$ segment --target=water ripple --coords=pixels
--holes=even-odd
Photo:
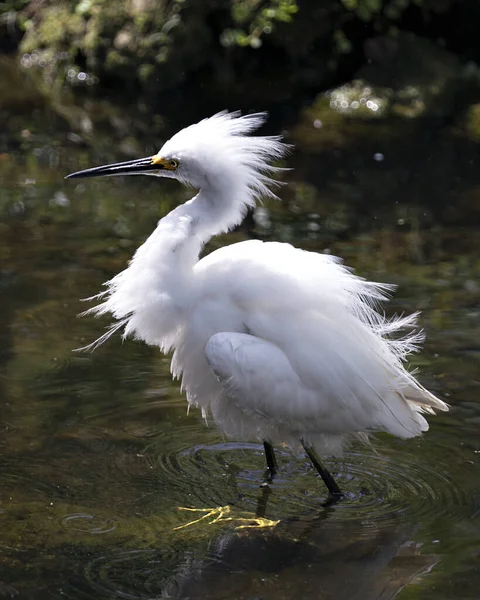
[[[395,520],[401,515],[410,520],[422,520],[444,516],[468,516],[478,510],[474,500],[478,495],[457,482],[449,464],[443,464],[437,460],[434,465],[429,464],[426,457],[384,447],[378,454],[368,451],[348,451],[341,461],[329,461],[328,466],[345,492],[345,498],[335,506],[334,518],[344,520],[359,519],[382,525]],[[147,472],[162,475],[168,480],[169,489],[175,490],[175,496],[188,506],[205,507],[231,504],[243,510],[256,510],[260,494],[259,487],[263,480],[265,469],[262,445],[257,444],[219,443],[188,445],[188,434],[174,440],[169,439],[168,448],[158,440],[148,446],[141,457],[147,468]],[[279,449],[277,453],[280,466],[278,474],[271,485],[268,503],[268,517],[274,519],[283,518],[321,507],[327,497],[325,488],[306,460],[293,457],[289,452]]]
[[[461,514],[467,516],[474,510],[473,499],[468,492],[450,476],[448,468],[437,462],[434,468],[424,462],[414,462],[409,455],[396,453],[378,455],[351,452],[346,455],[339,482],[347,492],[344,501],[339,503],[336,517],[340,519],[365,519],[377,525],[392,522],[401,514],[409,520],[422,521],[443,516],[453,516],[457,518]]]
[[[0,435],[11,433],[16,428],[11,424],[5,421],[0,421]]]
[[[91,534],[95,535],[109,533],[115,530],[118,526],[110,519],[103,519],[94,515],[86,513],[73,513],[62,518],[62,523],[66,528],[78,532]]]
[[[84,572],[84,584],[88,585],[90,594],[94,593],[95,597],[106,598],[117,598],[131,600],[154,598],[159,598],[168,578],[175,569],[177,560],[176,553],[155,549],[137,549],[133,550],[120,551],[98,557],[88,564]]]

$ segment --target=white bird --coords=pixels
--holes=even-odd
[[[404,366],[404,360],[424,338],[419,332],[397,337],[400,331],[414,327],[416,316],[388,319],[376,309],[392,286],[365,281],[343,266],[337,257],[300,250],[287,243],[246,241],[221,248],[199,260],[200,252],[212,236],[235,228],[260,197],[272,196],[273,175],[279,170],[270,164],[284,156],[288,147],[277,137],[249,136],[264,122],[265,114],[245,115],[223,112],[183,129],[167,141],[156,156],[79,171],[67,177],[83,177],[142,174],[173,178],[200,191],[196,196],[161,219],[149,239],[139,248],[126,269],[104,285],[108,288],[96,297],[104,301],[89,311],[96,315],[113,314],[114,322],[109,331],[91,346],[96,348],[116,331],[157,346],[165,353],[173,351],[171,370],[174,377],[180,378],[190,406],[199,407],[206,420],[210,416],[226,436],[239,440],[258,440],[264,443],[268,467],[272,476],[277,468],[273,444],[286,443],[295,449],[303,446],[334,498],[341,497],[340,489],[329,472],[320,463],[317,452],[337,455],[348,438],[366,439],[369,432],[383,431],[402,438],[416,437],[429,428],[422,414],[448,410],[448,406],[420,385]]]

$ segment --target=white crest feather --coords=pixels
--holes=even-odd
[[[238,112],[229,113],[224,111],[205,119],[180,131],[167,141],[158,154],[163,155],[173,155],[186,152],[187,156],[198,157],[204,170],[213,177],[228,176],[241,188],[244,203],[252,207],[258,199],[264,197],[276,197],[271,188],[280,185],[279,181],[272,178],[273,175],[287,169],[276,167],[270,164],[284,157],[291,146],[282,142],[280,136],[250,136],[249,134],[261,127],[267,116],[265,112],[241,116]]]

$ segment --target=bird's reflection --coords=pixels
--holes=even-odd
[[[358,600],[390,600],[415,577],[427,572],[439,561],[437,556],[421,554],[419,545],[411,540],[413,528],[392,524],[381,528],[367,521],[341,523],[329,517],[335,509],[328,509],[320,514],[285,523],[272,530],[251,530],[240,532],[224,532],[217,538],[213,549],[202,559],[185,557],[181,571],[169,581],[163,591],[162,597],[178,600],[222,599],[249,600],[313,599]]]

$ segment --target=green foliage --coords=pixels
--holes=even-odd
[[[351,53],[358,46],[352,42],[351,31],[362,26],[358,21],[371,22],[379,36],[396,36],[398,21],[409,6],[419,5],[425,15],[448,9],[455,0],[314,0],[304,0],[300,6],[297,0],[156,0],[44,0],[37,2],[22,0],[6,0],[1,6],[17,11],[15,18],[25,32],[19,51],[27,56],[22,66],[41,67],[48,84],[90,85],[108,76],[110,81],[129,82],[131,89],[136,85],[149,90],[161,90],[179,85],[200,68],[232,60],[232,53],[226,53],[218,46],[260,48],[266,36],[270,35],[276,46],[283,49],[295,64],[308,61],[311,71],[307,77],[315,77],[320,85],[326,71],[334,70],[343,55]],[[222,31],[216,31],[211,25],[211,20],[224,23]],[[232,69],[228,63],[216,71],[224,74]],[[323,48],[315,57],[311,54],[314,47]],[[301,78],[303,73],[297,72],[293,78]]]
[[[16,25],[18,28],[23,29],[23,24],[24,20],[22,17],[22,10],[29,4],[29,0],[0,0],[0,36],[3,36],[5,29],[7,32],[12,30],[12,25]]]
[[[231,10],[233,22],[240,27],[236,28],[229,28],[224,31],[221,38],[222,45],[230,46],[235,44],[241,46],[250,46],[254,48],[260,47],[262,43],[262,36],[273,31],[275,22],[291,23],[294,15],[298,12],[298,6],[296,0],[272,0],[264,6],[262,0],[233,0]]]
[[[0,15],[5,13],[21,11],[29,4],[29,0],[3,0],[0,4]]]
[[[362,20],[367,22],[372,20],[379,16],[381,16],[389,20],[395,20],[401,17],[404,11],[412,5],[419,6],[427,11],[438,12],[443,12],[452,4],[452,0],[339,0],[345,9],[353,13]]]
[[[375,30],[382,34],[386,34],[392,37],[396,35],[398,19],[401,19],[405,10],[412,6],[416,6],[422,9],[423,14],[428,17],[429,14],[446,12],[455,0],[337,0],[345,10],[343,22],[339,23],[337,28],[334,33],[334,38],[336,49],[339,54],[346,54],[350,52],[352,48],[351,44],[345,35],[343,29],[346,23],[350,21],[354,18],[366,22],[372,22]]]
[[[95,76],[78,81],[78,59],[89,75],[106,72],[125,78],[136,78],[145,85],[160,80],[171,86],[181,79],[187,70],[209,60],[203,49],[211,46],[211,32],[205,17],[215,8],[199,0],[175,0],[171,2],[147,0],[126,2],[117,0],[44,0],[40,8],[33,10],[31,3],[26,3],[23,15],[25,35],[21,44],[22,53],[34,56],[35,65],[41,59],[45,75],[51,80],[64,80],[67,73],[74,74],[69,82],[77,85],[94,82]],[[220,40],[224,46],[236,45],[257,48],[261,45],[263,36],[272,32],[276,23],[290,23],[298,8],[296,0],[230,0],[231,26],[224,31]]]

